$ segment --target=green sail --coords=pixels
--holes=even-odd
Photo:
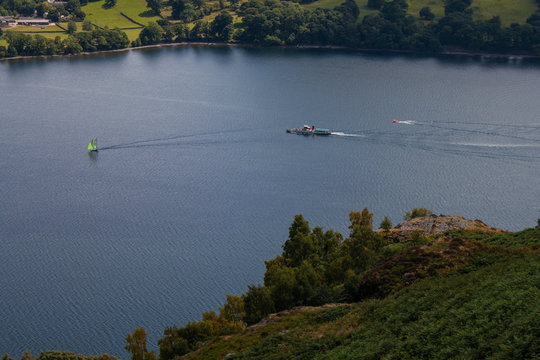
[[[97,150],[97,139],[94,137],[93,137],[88,145],[88,150],[92,151]]]

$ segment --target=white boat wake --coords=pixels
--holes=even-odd
[[[412,125],[416,124],[416,121],[410,120],[393,120],[393,123],[401,124]]]
[[[365,135],[357,134],[352,134],[341,132],[331,132],[332,135],[340,136],[351,137],[365,137]]]

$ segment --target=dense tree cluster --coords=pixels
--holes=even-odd
[[[236,7],[236,12],[241,18],[240,22],[233,23],[232,15],[223,10],[212,22],[200,20],[207,12],[204,8],[204,3],[187,0],[172,0],[172,18],[195,23],[190,30],[186,25],[162,23],[148,25],[136,43],[142,45],[174,41],[233,41],[270,46],[283,45],[295,46],[302,45],[333,45],[367,49],[410,51],[420,53],[436,53],[445,48],[454,48],[475,51],[516,52],[540,53],[540,14],[534,14],[528,19],[526,24],[512,24],[509,28],[502,27],[499,17],[495,17],[486,21],[472,21],[471,0],[445,0],[445,16],[437,20],[429,7],[421,8],[417,18],[407,14],[408,6],[407,0],[396,0],[386,1],[370,0],[367,6],[380,10],[359,20],[359,8],[354,0],[348,0],[333,9],[323,9],[307,10],[294,1],[266,0],[250,0]]]
[[[82,21],[86,16],[80,7],[88,3],[88,0],[68,0],[65,5],[53,6],[46,1],[36,0],[0,0],[0,16],[5,16],[9,15],[30,17],[36,15],[41,18],[47,13],[47,18],[54,22],[59,21],[60,17],[63,16],[71,20],[78,20]]]
[[[444,49],[457,49],[475,51],[540,54],[540,12],[531,15],[524,24],[513,24],[509,27],[503,27],[498,16],[486,21],[474,21],[472,15],[471,0],[445,0],[445,15],[437,20],[429,7],[421,8],[418,18],[407,15],[408,5],[407,0],[392,0],[386,1],[370,0],[368,6],[379,11],[359,19],[359,8],[354,0],[347,0],[335,8],[308,10],[294,1],[268,0],[250,0],[239,5],[238,1],[231,1],[231,9],[235,10],[241,21],[234,22],[232,13],[224,9],[211,21],[200,19],[215,10],[202,0],[171,0],[167,3],[172,6],[172,18],[184,21],[172,23],[167,19],[151,22],[143,28],[139,36],[131,45],[135,46],[187,41],[217,41],[224,42],[233,41],[270,46],[333,45],[355,48],[406,51],[421,53],[437,53]],[[88,33],[77,33],[75,23],[69,23],[67,32],[73,35],[65,40],[49,40],[39,36],[31,38],[25,35],[6,35],[9,44],[7,48],[0,46],[0,56],[67,54],[89,51],[117,49],[128,46],[127,37],[119,30],[102,29],[91,31],[92,25],[87,23],[82,26]],[[49,9],[47,2],[40,2],[32,8],[32,0],[0,0],[0,14],[23,11],[24,6],[28,6],[40,13],[49,10],[49,16],[59,16],[61,12],[77,14],[84,0],[69,0],[65,7]],[[164,5],[162,0],[147,0],[148,6],[158,15]],[[84,13],[79,16],[72,15],[73,19],[84,19]]]
[[[182,355],[194,350],[200,343],[212,337],[236,333],[245,328],[243,320],[245,318],[244,303],[241,297],[231,295],[227,295],[227,301],[223,308],[220,308],[219,315],[212,311],[203,313],[202,320],[198,322],[190,322],[185,326],[179,328],[175,326],[166,328],[163,336],[158,342],[160,350],[159,355],[159,359],[172,359],[179,355]]]
[[[389,254],[382,249],[390,243],[384,232],[378,233],[373,230],[373,214],[366,208],[361,211],[350,213],[350,235],[345,240],[340,233],[331,230],[325,231],[320,227],[310,228],[308,222],[300,215],[296,215],[289,229],[289,235],[283,246],[282,254],[265,263],[264,285],[250,285],[247,292],[240,297],[228,295],[227,302],[218,315],[211,311],[203,314],[203,319],[198,322],[191,322],[182,328],[170,327],[165,330],[163,338],[159,340],[160,352],[160,360],[168,360],[192,351],[203,342],[212,337],[237,332],[245,326],[256,323],[269,314],[301,305],[320,305],[328,303],[358,300],[358,286],[361,274],[384,256]],[[380,227],[387,230],[392,224],[386,216]]]
[[[230,41],[234,30],[232,26],[233,19],[231,14],[226,11],[221,11],[212,22],[204,21],[196,21],[194,25],[191,29],[185,24],[172,24],[166,20],[160,20],[157,22],[151,22],[143,28],[137,40],[132,43],[132,46],[150,45],[152,44],[187,41]]]
[[[117,29],[95,29],[88,32],[77,32],[62,40],[59,36],[52,40],[40,35],[31,36],[18,31],[6,31],[4,37],[8,43],[8,47],[0,46],[0,57],[29,56],[67,54],[76,54],[82,52],[87,52],[120,49],[125,48],[129,45],[129,41],[125,33]]]

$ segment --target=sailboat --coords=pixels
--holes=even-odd
[[[95,137],[93,137],[88,145],[88,150],[91,151],[98,151],[97,144],[97,138]]]

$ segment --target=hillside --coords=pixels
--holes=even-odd
[[[540,321],[540,228],[511,233],[488,227],[480,222],[452,216],[461,223],[478,224],[477,229],[459,231],[459,226],[428,239],[426,244],[410,247],[391,256],[364,272],[360,279],[358,302],[317,306],[302,306],[272,314],[238,334],[216,337],[179,359],[422,359],[483,358],[531,359],[540,357],[540,333],[537,328]],[[440,217],[414,219],[398,226],[410,228],[417,223],[420,230]]]
[[[201,4],[193,14],[179,22],[171,15],[174,1],[162,2],[161,17],[157,16],[152,10],[148,8],[146,0],[117,0],[114,6],[107,6],[107,0],[90,1],[80,8],[86,15],[85,19],[100,28],[119,28],[127,34],[130,41],[136,40],[144,26],[162,18],[170,21],[174,24],[187,23],[191,29],[197,20],[212,22],[220,11],[225,10],[231,13],[236,24],[243,19],[238,10],[247,0],[218,1],[214,0],[185,2],[188,3]],[[513,23],[524,24],[531,15],[539,11],[539,4],[533,0],[474,0],[470,8],[473,21],[487,21],[496,16],[499,17],[501,26],[508,27]],[[426,23],[420,16],[420,10],[428,6],[434,16],[434,22],[439,20],[445,16],[445,2],[441,0],[407,0],[406,14]],[[53,39],[59,36],[63,40],[68,37],[67,27],[68,23],[62,20],[57,25],[53,24],[46,26],[18,26],[11,29],[28,34],[39,34],[49,39]],[[301,2],[303,8],[308,10],[323,9],[334,9],[344,2],[342,0],[318,0]],[[354,0],[358,8],[359,14],[356,22],[361,23],[366,15],[376,15],[379,11],[368,6],[368,0]],[[7,42],[0,38],[0,45],[6,46]],[[78,31],[82,30],[80,25]]]
[[[274,315],[253,328],[249,328],[240,335],[221,338],[201,348],[197,352],[186,355],[182,359],[309,359],[416,359],[490,358],[527,359],[537,358],[540,354],[540,336],[538,332],[538,324],[540,320],[540,254],[509,253],[503,256],[503,250],[499,255],[506,258],[479,266],[478,262],[448,276],[418,283],[395,293],[381,300],[371,300],[331,307],[299,308]]]

